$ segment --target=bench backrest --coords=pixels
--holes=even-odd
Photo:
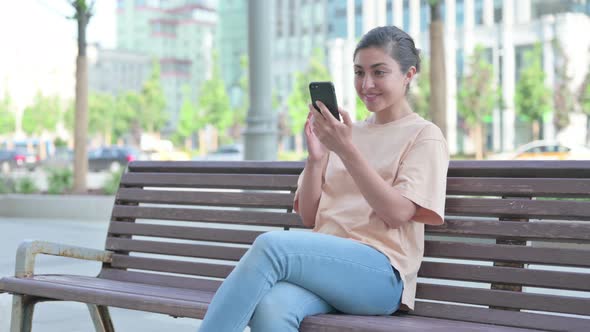
[[[425,260],[420,270],[416,309],[412,314],[515,326],[559,330],[566,326],[579,328],[590,325],[590,174],[590,162],[580,161],[553,162],[549,161],[452,161],[449,169],[445,226],[426,228]],[[214,290],[233,267],[257,236],[268,230],[304,231],[299,216],[291,211],[297,178],[305,164],[298,162],[161,162],[138,161],[131,163],[120,181],[105,248],[115,252],[112,263],[104,265],[100,276],[109,279],[138,281],[152,284]]]

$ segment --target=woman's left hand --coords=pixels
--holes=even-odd
[[[328,149],[339,155],[352,146],[352,122],[349,113],[340,108],[338,110],[343,121],[343,122],[338,121],[330,112],[326,106],[318,100],[316,103],[321,111],[321,115],[317,114],[312,105],[310,105],[310,109],[314,112],[312,125],[312,129],[314,133],[323,145]]]

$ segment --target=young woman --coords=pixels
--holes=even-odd
[[[201,331],[242,331],[248,324],[252,331],[297,331],[301,322],[306,316],[332,312],[362,315],[390,315],[401,307],[413,309],[417,275],[423,256],[424,242],[424,224],[443,224],[447,169],[449,158],[446,142],[439,128],[413,112],[406,98],[410,84],[420,67],[419,52],[410,36],[395,26],[374,28],[362,37],[354,52],[355,89],[372,114],[363,123],[352,123],[347,111],[339,110],[344,122],[338,122],[320,102],[321,115],[310,105],[305,131],[309,152],[306,166],[300,177],[294,205],[306,226],[313,227],[313,232],[294,231],[266,233],[260,236],[217,291],[202,324]]]

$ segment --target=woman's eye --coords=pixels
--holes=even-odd
[[[362,76],[363,74],[363,72],[361,71],[356,71],[354,72],[355,76]]]
[[[383,71],[375,71],[375,75],[378,76],[382,76],[386,73]]]

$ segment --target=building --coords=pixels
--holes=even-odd
[[[170,115],[170,120],[165,130],[170,133],[176,126],[183,96],[182,91],[186,85],[195,97],[203,82],[209,78],[212,69],[214,39],[217,21],[216,1],[210,0],[117,0],[117,49],[123,51],[129,51],[143,54],[152,58],[159,62],[161,73],[161,81],[166,99],[166,110]]]
[[[140,91],[143,84],[148,78],[151,71],[152,63],[152,59],[147,55],[135,52],[104,49],[97,45],[89,45],[87,49],[89,74],[88,75],[88,83],[90,92],[97,92],[118,95],[127,91]]]

